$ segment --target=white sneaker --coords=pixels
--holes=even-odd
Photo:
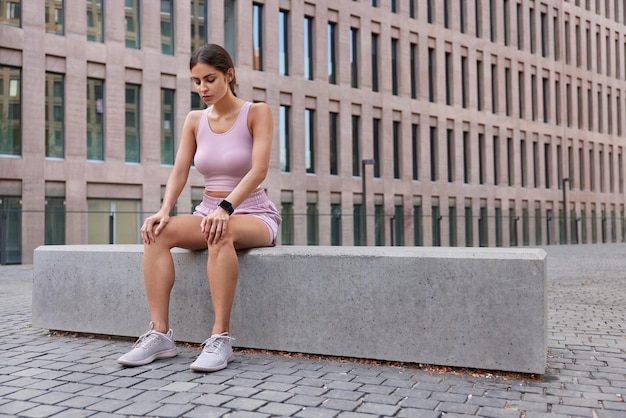
[[[151,321],[149,331],[141,336],[134,345],[132,350],[118,358],[118,363],[127,366],[138,366],[148,364],[159,358],[169,358],[177,355],[178,351],[173,340],[173,331],[170,329],[167,334],[164,334],[153,330],[154,325]]]
[[[221,370],[227,367],[228,363],[234,359],[232,347],[232,343],[233,339],[226,333],[213,335],[203,343],[204,347],[202,352],[195,362],[191,364],[190,368],[195,371],[202,371],[209,372]]]

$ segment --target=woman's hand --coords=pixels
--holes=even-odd
[[[156,238],[163,229],[168,223],[170,218],[168,214],[163,214],[159,212],[155,214],[146,218],[140,230],[142,239],[145,244],[150,244],[156,241]]]
[[[230,218],[230,216],[227,211],[220,207],[219,207],[207,216],[203,218],[200,225],[202,234],[204,235],[205,239],[209,245],[218,243],[226,235],[228,222]]]

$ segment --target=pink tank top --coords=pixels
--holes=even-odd
[[[208,121],[208,108],[204,109],[198,128],[196,138],[197,147],[194,159],[195,168],[204,176],[206,190],[217,191],[232,191],[251,168],[253,139],[247,124],[250,102],[245,102],[233,126],[226,133],[218,134],[212,131]]]

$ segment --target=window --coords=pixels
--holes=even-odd
[[[329,138],[330,142],[329,146],[330,170],[330,175],[337,175],[339,170],[338,171],[339,151],[339,114],[335,112],[330,112],[329,117]]]
[[[313,37],[313,32],[314,28],[313,23],[313,17],[305,16],[304,21],[304,78],[307,80],[314,80],[314,60]]]
[[[410,80],[411,98],[416,100],[418,93],[417,87],[418,85],[418,73],[417,48],[417,44],[411,42],[410,47]]]
[[[452,0],[443,0],[443,6],[444,22],[444,27],[448,29],[450,28],[450,1]]]
[[[463,131],[463,169],[464,183],[468,185],[471,181],[471,171],[472,167],[471,158],[472,153],[471,152],[470,133],[467,131]]]
[[[319,245],[319,217],[317,199],[317,193],[313,192],[307,192],[307,212],[306,216],[307,234],[307,245]]]
[[[140,86],[135,84],[126,84],[125,99],[125,161],[128,163],[139,163],[141,155],[140,150],[141,137],[140,122]]]
[[[434,3],[433,5],[434,0],[426,0],[426,6],[427,22],[429,23],[433,23],[435,18],[434,13]]]
[[[522,119],[525,117],[525,94],[526,96],[525,85],[524,73],[521,69],[518,73],[518,102],[519,118]]]
[[[462,56],[461,59],[461,100],[463,108],[467,108],[469,103],[468,96],[468,59],[466,56]]]
[[[535,54],[536,50],[536,33],[535,35],[536,28],[535,13],[535,9],[531,7],[529,10],[529,29],[530,35],[530,52]]]
[[[543,109],[543,122],[548,124],[549,120],[550,105],[549,88],[549,79],[546,77],[542,77],[542,97],[543,101],[542,105]]]
[[[223,21],[224,31],[224,47],[227,51],[236,65],[237,60],[236,49],[237,37],[236,39],[237,28],[235,14],[236,10],[235,4],[235,0],[224,0],[224,17]]]
[[[445,52],[445,63],[444,61],[445,68],[445,88],[446,104],[450,106],[453,104],[453,75],[454,77],[452,66],[452,54],[449,52]]]
[[[459,26],[461,33],[466,33],[467,31],[467,0],[459,0]]]
[[[290,172],[290,163],[291,159],[290,148],[290,107],[282,104],[279,109],[279,136],[280,158],[280,172]]]
[[[21,155],[21,127],[22,123],[21,108],[21,70],[17,68],[0,65],[0,97],[2,101],[0,103],[0,118],[4,123],[5,127],[0,132],[0,154],[7,155]]]
[[[411,18],[415,18],[416,16],[416,6],[415,2],[418,0],[409,0],[409,17]]]
[[[494,114],[498,112],[498,85],[497,64],[491,64],[491,93],[492,111]]]
[[[436,82],[437,78],[436,73],[435,52],[434,48],[430,47],[428,49],[428,78],[429,100],[431,102],[435,102],[436,86]]]
[[[541,12],[540,15],[541,42],[541,53],[542,57],[547,57],[548,55],[549,34],[548,27],[548,20],[546,12]]]
[[[456,206],[454,206],[454,202],[452,200],[448,208],[449,232],[449,247],[457,247],[457,221]]]
[[[45,120],[46,154],[46,158],[64,158],[64,96],[65,90],[64,79],[64,75],[46,72]]]
[[[412,180],[419,180],[419,160],[420,156],[419,147],[419,125],[415,124],[412,124]]]
[[[559,21],[557,16],[554,16],[553,19],[553,41],[554,43],[553,48],[554,58],[557,62],[560,58],[560,46],[559,48],[560,40],[559,32],[560,28]]]
[[[337,84],[337,55],[336,46],[337,42],[336,37],[336,23],[330,22],[328,25],[328,79],[329,83],[333,84]]]
[[[295,227],[293,201],[293,197],[291,192],[282,192],[281,203],[281,213],[282,221],[280,226],[281,230],[281,245],[293,245],[294,241]]]
[[[532,73],[531,78],[531,84],[530,88],[531,98],[531,116],[532,120],[536,120],[537,116],[537,99],[536,94],[537,88],[536,75]]]
[[[475,0],[475,29],[476,33],[475,34],[477,38],[483,37],[482,36],[482,0]]]
[[[360,176],[360,117],[357,115],[352,115],[352,176]]]
[[[353,205],[353,241],[355,246],[367,245],[364,239],[363,235],[363,204],[354,202]]]
[[[549,143],[545,143],[544,146],[544,165],[545,185],[546,189],[551,189],[551,172],[552,168],[551,161],[551,147]]]
[[[194,51],[208,42],[208,29],[206,24],[207,22],[206,15],[207,17],[206,0],[192,0],[191,5],[190,15],[191,20],[190,24],[191,32],[191,50]]]
[[[399,69],[398,62],[398,39],[391,38],[391,59],[392,93],[394,95],[398,95],[398,81],[399,77],[398,70]]]
[[[450,183],[454,182],[455,170],[455,148],[454,133],[453,129],[446,129],[446,137],[447,159],[447,181]]]
[[[570,31],[570,25],[569,21],[566,20],[564,23],[564,40],[565,46],[564,44],[565,54],[565,60],[566,64],[570,64],[571,62],[571,52]]]
[[[104,104],[104,80],[91,78],[88,78],[87,83],[87,130],[86,134],[87,138],[87,160],[104,161]]]
[[[522,139],[520,142],[520,163],[521,183],[521,187],[527,187],[527,157],[526,140]]]
[[[278,31],[279,39],[279,74],[283,76],[289,75],[289,29],[289,12],[284,10],[280,10],[279,15],[279,27]]]
[[[496,200],[495,215],[495,243],[496,247],[502,247],[503,243],[502,238],[502,209],[500,205],[501,204],[499,200]]]
[[[380,178],[381,154],[381,149],[380,126],[381,120],[378,118],[374,118],[372,127],[373,155],[374,162],[373,169],[373,177]]]
[[[441,222],[440,207],[436,201],[431,205],[432,225],[432,246],[441,246]]]
[[[87,217],[87,238],[88,244],[136,244],[140,242],[139,229],[141,224],[140,201],[136,200],[114,199],[87,199],[88,214]]]
[[[396,199],[396,203],[394,206],[394,222],[395,238],[393,242],[395,246],[403,246],[405,241],[404,238],[404,210],[401,197],[399,195]]]
[[[512,110],[512,96],[511,98],[512,92],[511,69],[507,67],[505,69],[505,112],[507,116],[511,116]]]
[[[104,28],[103,9],[102,0],[87,0],[86,10],[87,8],[87,41],[104,42]]]
[[[483,77],[483,62],[480,60],[476,60],[476,96],[477,110],[483,110],[484,96]]]
[[[160,16],[161,20],[161,53],[167,55],[174,55],[174,7],[173,0],[161,0]]]
[[[358,28],[350,28],[350,55],[351,77],[351,85],[354,89],[359,87],[358,69],[359,69],[358,56]]]
[[[331,242],[330,242],[332,246],[338,246],[342,245],[342,226],[341,228],[342,213],[340,199],[340,195],[336,195],[332,194],[331,197],[331,201],[336,197],[337,203],[331,203],[331,212],[330,214],[331,218],[330,222],[331,230]]]
[[[393,121],[393,171],[394,179],[401,179],[401,142],[400,121]]]
[[[372,89],[375,93],[379,91],[379,35],[372,32],[371,41],[371,54],[372,76]]]
[[[161,164],[170,165],[174,164],[175,153],[174,136],[174,117],[175,113],[174,104],[174,90],[165,88],[161,88],[161,121],[162,125],[161,130]]]
[[[505,46],[509,46],[510,42],[510,7],[509,0],[503,0],[503,12],[504,30],[503,28],[504,34],[504,42]]]
[[[499,138],[496,134],[493,137],[493,167],[494,185],[499,185],[500,169],[500,147]]]
[[[490,38],[491,42],[496,42],[496,37],[497,35],[496,31],[497,25],[497,18],[496,1],[494,0],[489,0],[490,2],[489,6],[490,18]]]
[[[0,238],[4,244],[0,248],[0,264],[21,264],[21,253],[22,241],[21,237],[22,223],[22,197],[18,195],[0,195],[0,212],[3,216],[3,227],[0,231]]]
[[[390,2],[390,11],[393,13],[397,13],[397,0],[389,0]]]
[[[374,213],[375,231],[375,242],[374,240],[376,246],[383,246],[385,243],[385,219],[384,206],[381,201],[381,203],[375,203]]]
[[[65,196],[51,196],[47,194],[45,200],[45,245],[65,245],[66,241],[65,237],[66,221]]]
[[[517,22],[517,46],[518,50],[523,50],[524,44],[524,32],[523,11],[522,4],[518,3],[516,6]]]
[[[263,58],[263,5],[254,2],[253,7],[253,23],[252,32],[253,48],[252,46],[253,54],[253,70],[263,71],[264,67]]]
[[[313,109],[305,109],[304,121],[305,123],[305,166],[306,172],[311,174],[316,172],[315,171],[315,112]]]
[[[45,20],[46,32],[55,34],[60,35],[64,35],[64,0],[45,0]]]
[[[21,0],[5,0],[0,3],[0,24],[8,25],[10,26],[21,27]]]
[[[581,39],[580,25],[576,23],[575,29],[575,43],[576,59],[576,63],[577,67],[581,67],[582,65],[581,41]]]
[[[473,213],[470,199],[468,199],[465,204],[464,212],[465,224],[465,247],[473,247]]]
[[[478,133],[478,141],[479,171],[479,184],[485,184],[486,164],[485,151],[486,153],[485,146],[484,133]]]
[[[438,171],[438,160],[437,137],[437,128],[434,126],[430,126],[430,161],[431,181],[437,181],[438,177],[437,173]]]
[[[507,174],[508,186],[513,186],[514,182],[514,158],[515,156],[514,151],[513,142],[512,138],[507,138]]]
[[[423,212],[421,204],[414,204],[413,209],[414,238],[414,246],[423,246],[423,223],[422,225]]]

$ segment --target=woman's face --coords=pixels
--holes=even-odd
[[[224,74],[216,68],[208,64],[202,63],[197,63],[191,70],[191,77],[194,84],[199,95],[206,105],[210,105],[217,102],[230,92],[230,85],[229,84],[232,79],[232,69],[229,69],[228,73]]]

